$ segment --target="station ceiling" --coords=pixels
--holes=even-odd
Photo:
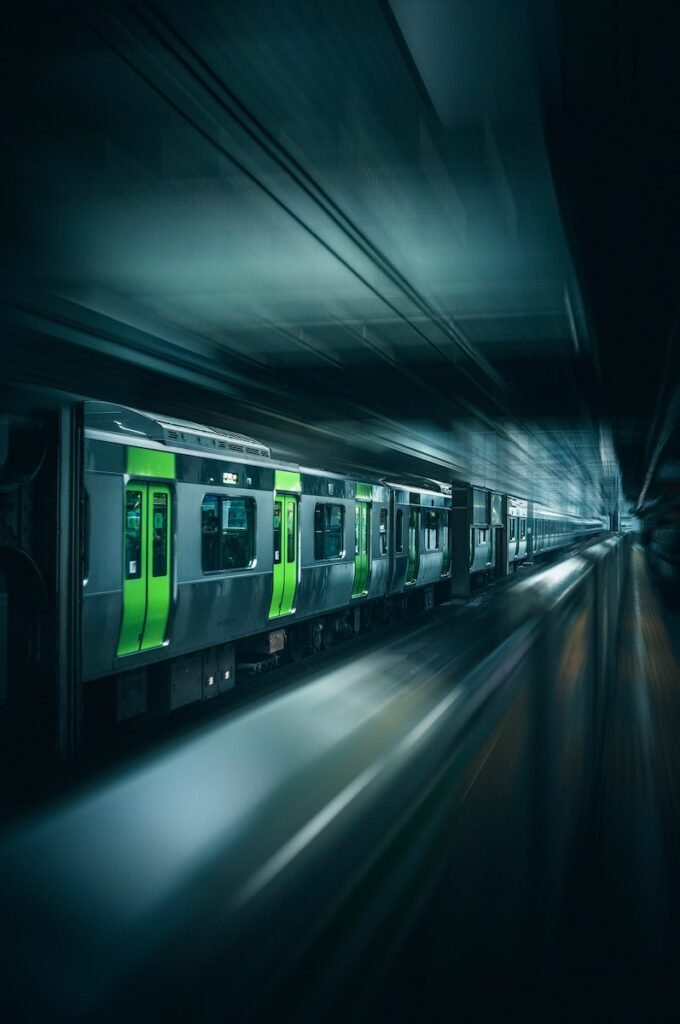
[[[634,501],[662,459],[677,416],[676,282],[680,258],[680,130],[673,28],[657,5],[632,2],[465,0],[256,0],[224,2],[58,6],[16,17],[5,33],[3,117],[10,153],[5,188],[3,355],[7,379],[240,427],[287,453],[325,464],[426,475],[428,467],[509,490],[514,481],[546,501],[569,486],[589,508],[597,505],[601,481],[621,467],[625,492]]]

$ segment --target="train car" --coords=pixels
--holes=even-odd
[[[433,602],[435,585],[449,579],[451,566],[450,525],[451,498],[449,489],[439,489],[419,487],[401,483],[388,483],[392,502],[392,566],[387,595],[407,595],[413,588],[427,588],[426,604],[429,608]]]
[[[236,660],[253,667],[265,665],[287,651],[294,659],[362,629],[375,615],[384,616],[418,598],[422,607],[434,604],[434,588],[450,575],[449,497],[440,490],[362,480],[272,460],[270,450],[251,438],[102,403],[85,404],[85,557],[83,599],[83,678],[91,684],[104,679],[115,680],[117,717],[122,719],[146,710],[149,699],[157,707],[170,709],[220,693],[234,686]]]
[[[508,496],[507,503],[507,555],[508,565],[511,569],[515,569],[527,559],[529,538],[531,534],[531,524],[528,517],[528,501],[519,498]]]
[[[603,520],[567,515],[525,499],[470,485],[454,485],[453,490],[453,522],[452,537],[453,553],[452,592],[454,599],[466,601],[472,592],[536,559],[564,549],[601,532],[606,528]],[[459,555],[468,552],[467,560]]]
[[[531,530],[528,549],[529,556],[533,558],[563,549],[597,534],[605,529],[604,521],[597,518],[586,518],[557,512],[539,504],[534,504],[531,517]]]
[[[507,506],[508,500],[506,496],[483,488],[466,485],[455,485],[452,490],[452,542],[453,550],[452,593],[455,599],[466,600],[472,591],[507,573],[506,530]]]

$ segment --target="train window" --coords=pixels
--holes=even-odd
[[[520,520],[520,540],[526,539],[526,519],[522,517]]]
[[[509,541],[516,541],[516,526],[517,522],[516,517],[509,517]]]
[[[287,562],[292,564],[296,559],[296,542],[295,533],[296,507],[294,501],[288,501],[287,506]]]
[[[217,571],[221,568],[220,563],[219,512],[220,498],[216,495],[206,495],[203,499],[201,510],[202,544],[202,567],[204,572]]]
[[[168,495],[164,493],[153,492],[153,529],[152,552],[152,576],[157,577],[165,577],[168,573],[167,557],[168,549],[167,537],[168,517]]]
[[[408,560],[406,572],[406,582],[415,582],[417,578],[419,558],[421,516],[419,507],[410,506],[409,510],[408,533]]]
[[[439,515],[438,511],[430,509],[426,511],[425,532],[425,546],[426,550],[435,550],[439,548],[440,544],[440,528]]]
[[[445,575],[449,572],[451,563],[449,539],[450,514],[446,511],[441,514],[441,529],[442,547],[443,553],[441,574]]]
[[[314,527],[314,556],[316,561],[343,557],[345,552],[344,545],[344,530],[345,510],[344,506],[337,504],[317,504],[315,508]]]
[[[228,497],[216,495],[204,495],[201,508],[202,548],[202,565],[204,573],[249,567],[254,562],[255,518],[255,500],[249,497]]]
[[[83,575],[83,583],[85,584],[89,578],[89,556],[91,525],[91,514],[90,497],[86,487],[84,491],[83,516],[83,528],[81,537],[82,541],[82,555],[81,560]]]
[[[395,551],[400,554],[403,550],[403,509],[398,509],[396,513],[395,538]]]
[[[281,564],[281,520],[282,506],[281,501],[274,501],[273,523],[274,545],[274,564]]]
[[[126,572],[125,579],[140,579],[142,574],[142,553],[141,549],[142,529],[142,491],[127,490],[126,495],[125,528]]]
[[[368,555],[370,544],[371,516],[371,505],[365,502],[361,502],[356,504],[355,525],[355,557],[362,555]]]
[[[386,555],[388,551],[388,535],[387,531],[388,527],[388,508],[384,508],[380,510],[379,530],[380,542],[380,555]]]
[[[323,558],[324,544],[323,534],[324,516],[323,512],[324,506],[320,504],[315,505],[314,524],[314,552],[315,560],[320,560]]]
[[[408,537],[409,551],[410,556],[416,551],[418,542],[419,522],[419,509],[414,507],[410,507],[409,512]]]
[[[489,521],[489,505],[490,493],[485,491],[475,488],[473,490],[473,521],[478,523]]]

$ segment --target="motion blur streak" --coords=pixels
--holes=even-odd
[[[452,692],[431,712],[435,671],[454,661],[450,644],[430,650],[431,625],[330,673],[318,668],[308,684],[206,728],[200,735],[127,770],[124,775],[72,799],[59,808],[6,834],[0,848],[4,892],[12,891],[24,914],[42,917],[47,906],[55,913],[62,938],[62,956],[75,958],[59,983],[70,977],[81,955],[92,963],[107,963],[106,982],[138,956],[140,948],[160,938],[167,905],[177,901],[183,886],[217,854],[244,844],[255,826],[260,828],[257,857],[266,864],[252,877],[252,859],[232,856],[229,890],[241,892],[243,903],[307,843],[392,759],[417,740],[459,696]],[[323,777],[322,793],[344,785],[339,794],[308,819],[304,779]],[[289,801],[279,826],[259,813],[298,779],[303,785]],[[346,742],[363,737],[368,749],[358,748],[342,768],[327,764]],[[411,725],[414,715],[421,723],[391,755],[380,754]],[[301,820],[306,822],[273,858],[268,850],[281,846],[280,836]],[[345,786],[345,779],[368,757],[369,765]],[[26,870],[29,864],[40,865],[40,871]]]
[[[484,609],[462,609],[458,626],[444,610],[426,624],[384,644],[379,653],[341,655],[340,668],[314,668],[308,682],[298,689],[268,698],[127,769],[124,774],[16,827],[0,842],[0,885],[9,920],[17,920],[15,985],[42,972],[48,979],[40,997],[69,1013],[87,1012],[108,993],[122,993],[121,982],[184,928],[201,903],[199,880],[218,862],[220,886],[210,885],[210,905],[228,906],[237,923],[243,909],[354,803],[353,826],[365,830],[367,808],[383,805],[388,778],[392,789],[404,793],[404,778],[419,779],[410,764],[437,749],[432,732],[446,751],[456,730],[485,702],[527,652],[526,640],[518,634],[470,676],[466,668],[483,653],[484,627],[480,633],[461,628],[464,621],[484,622]],[[358,800],[371,788],[371,804]],[[59,970],[54,970],[54,947],[58,948]],[[449,719],[462,702],[466,712]]]
[[[124,773],[16,827],[0,841],[0,894],[14,943],[6,964],[8,990],[30,993],[28,1009],[77,1019],[105,1006],[112,1019],[147,1019],[170,1008],[190,1016],[198,999],[209,1000],[202,1019],[221,1019],[226,1010],[264,1020],[283,1004],[295,1020],[317,1020],[331,995],[337,1019],[376,1020],[376,979],[382,1008],[407,1009],[406,980],[414,984],[428,1016],[437,1012],[442,994],[454,986],[462,1005],[479,991],[491,956],[495,994],[531,988],[540,1003],[542,985],[564,985],[599,955],[606,991],[624,962],[632,979],[668,980],[672,902],[670,824],[677,819],[677,725],[680,718],[680,681],[662,608],[655,599],[640,550],[619,537],[585,547],[561,565],[538,570],[460,609],[440,605],[423,624],[401,635],[388,634],[376,652],[369,635],[335,650],[303,672],[297,688],[265,697],[127,768]],[[234,959],[226,994],[213,974]]]
[[[243,889],[233,904],[239,906],[247,902],[277,874],[306,846],[389,765],[395,763],[415,744],[423,739],[427,733],[452,706],[460,698],[461,690],[456,688],[419,722],[395,748],[362,773],[337,796],[302,829],[273,857],[258,871]]]
[[[319,674],[314,682],[298,692],[287,693],[233,719],[208,727],[198,739],[188,741],[104,786],[88,792],[18,832],[3,848],[20,873],[29,849],[51,873],[30,881],[41,889],[36,899],[47,897],[50,886],[73,888],[74,902],[69,911],[77,917],[86,907],[106,919],[111,943],[117,928],[132,928],[154,910],[196,865],[215,841],[238,836],[251,809],[278,788],[285,772],[299,772],[376,715],[394,698],[387,685],[396,667],[396,658],[388,653],[365,657],[358,676],[344,670]]]
[[[662,607],[653,590],[641,548],[635,547],[632,554],[629,583],[623,610],[622,637],[617,684],[614,689],[606,743],[600,818],[602,883],[605,913],[612,933],[603,967],[609,972],[620,971],[621,964],[654,980],[657,985],[674,975],[673,919],[672,882],[680,821],[678,817],[678,782],[680,778],[680,758],[678,754],[678,727],[680,723],[680,669],[674,657]]]

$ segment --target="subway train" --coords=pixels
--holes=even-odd
[[[150,710],[169,710],[231,690],[237,672],[261,671],[284,657],[296,660],[383,621],[452,597],[464,600],[472,589],[538,556],[604,530],[603,522],[566,516],[523,499],[469,486],[430,483],[420,486],[382,480],[364,480],[275,460],[266,446],[242,435],[95,401],[85,405],[84,497],[83,678],[91,688],[111,683],[118,722]]]

